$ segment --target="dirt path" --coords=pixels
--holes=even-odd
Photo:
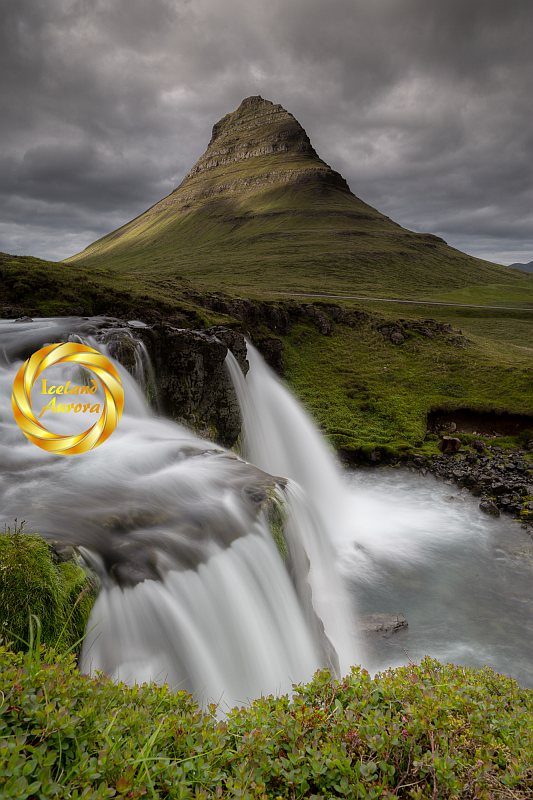
[[[422,305],[438,306],[471,309],[501,310],[516,311],[529,313],[533,313],[533,307],[500,306],[490,305],[482,305],[455,303],[440,301],[403,299],[349,295],[320,293],[278,292],[277,294],[289,297],[324,298],[333,299],[355,300],[366,302],[377,302],[401,304]]]

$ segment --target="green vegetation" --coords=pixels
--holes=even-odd
[[[0,638],[17,649],[27,649],[32,639],[38,635],[42,641],[66,651],[77,647],[83,638],[88,618],[95,596],[95,586],[82,568],[72,561],[55,563],[49,545],[38,535],[24,532],[24,523],[18,525],[16,521],[12,531],[8,526],[0,536]]]
[[[244,708],[231,710],[225,720],[218,719],[215,705],[202,712],[188,694],[148,685],[130,688],[99,677],[94,680],[78,673],[73,658],[38,648],[24,656],[0,648],[0,733],[3,755],[0,765],[3,798],[45,800],[53,796],[93,800],[115,797],[134,798],[289,798],[440,798],[503,798],[525,800],[533,793],[533,772],[531,768],[533,693],[490,671],[440,665],[431,659],[372,677],[355,667],[347,678],[335,682],[326,671],[317,673],[309,685],[296,686],[294,697],[262,697]]]
[[[423,448],[436,450],[436,442],[425,442],[427,412],[437,408],[452,410],[465,407],[483,411],[513,411],[527,414],[533,411],[531,390],[533,375],[533,361],[530,353],[517,347],[510,349],[507,343],[497,343],[482,336],[438,333],[429,338],[411,330],[404,343],[394,344],[378,328],[384,322],[370,318],[353,327],[338,324],[331,335],[323,335],[308,324],[297,323],[284,338],[284,356],[288,380],[334,445],[344,451],[362,455],[377,447],[385,456]]]

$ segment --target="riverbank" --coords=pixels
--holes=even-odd
[[[424,475],[430,473],[445,481],[467,489],[475,496],[480,498],[479,505],[480,509],[489,515],[498,516],[502,513],[509,513],[519,520],[533,536],[533,454],[530,450],[518,449],[507,449],[477,441],[478,451],[469,448],[455,453],[429,456],[417,455],[408,459],[405,463],[411,469]]]

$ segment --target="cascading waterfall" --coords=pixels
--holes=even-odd
[[[53,456],[26,442],[11,414],[10,395],[13,379],[23,360],[44,344],[76,336],[110,356],[118,352],[117,337],[132,340],[132,330],[98,317],[25,321],[0,321],[0,346],[2,350],[0,426],[1,503],[3,520],[9,525],[16,516],[49,539],[75,543],[101,579],[101,589],[91,615],[80,664],[85,671],[103,670],[114,678],[130,682],[151,680],[192,691],[200,701],[234,705],[264,693],[289,690],[292,682],[306,681],[320,665],[335,665],[337,655],[343,670],[360,659],[344,598],[327,537],[303,487],[277,479],[175,423],[153,416],[142,389],[129,372],[117,364],[125,389],[125,412],[117,429],[103,447],[75,457]],[[283,498],[284,534],[291,562],[286,566],[278,551],[268,521],[269,506]],[[62,380],[73,376],[66,366],[56,367]],[[273,438],[282,423],[268,418]],[[291,474],[282,462],[273,472]],[[254,379],[258,356],[252,352]]]
[[[235,388],[243,419],[242,438],[243,454],[246,459],[269,472],[289,477],[292,482],[287,489],[292,540],[300,540],[311,561],[309,578],[312,589],[314,606],[338,655],[341,672],[345,673],[353,663],[361,663],[363,655],[354,615],[354,600],[349,598],[344,582],[337,577],[333,542],[347,522],[346,508],[352,499],[342,480],[339,467],[325,441],[298,402],[277,378],[254,347],[248,342],[247,353],[250,369],[245,378],[235,357],[228,351],[226,363]]]

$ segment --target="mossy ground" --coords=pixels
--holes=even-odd
[[[322,428],[335,447],[349,453],[377,447],[395,454],[429,448],[435,451],[436,443],[425,441],[427,413],[432,409],[469,407],[481,411],[501,411],[510,410],[527,414],[533,411],[532,399],[533,359],[529,353],[469,332],[464,347],[453,345],[445,335],[429,339],[415,335],[396,346],[372,324],[363,322],[356,329],[338,324],[331,336],[322,335],[311,325],[297,324],[284,339],[284,356],[288,381]]]
[[[26,650],[32,638],[37,635],[35,625],[40,625],[40,640],[65,651],[77,647],[83,638],[88,618],[95,596],[95,587],[83,569],[74,562],[55,563],[49,545],[38,535],[25,532],[23,527],[15,523],[12,529],[7,527],[0,535],[0,637],[5,642],[9,642],[14,649]]]

